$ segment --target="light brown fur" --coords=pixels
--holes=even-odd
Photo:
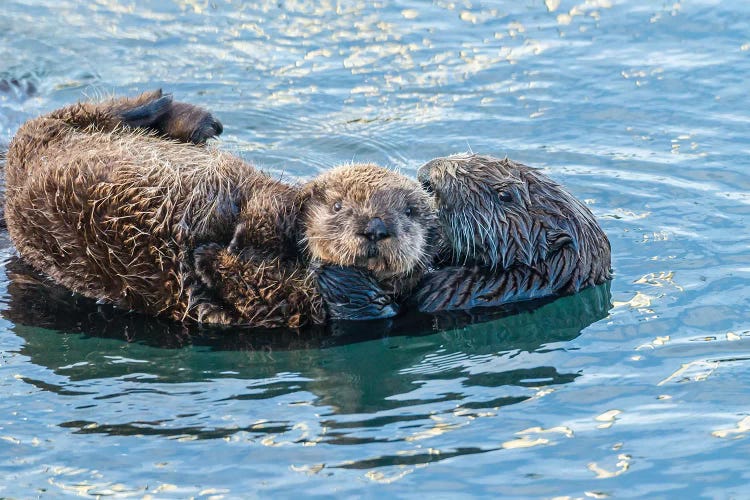
[[[299,218],[302,251],[317,269],[333,266],[366,270],[373,276],[372,281],[359,272],[350,273],[344,269],[332,269],[336,287],[343,287],[342,291],[330,290],[326,298],[348,302],[354,312],[348,319],[364,319],[389,311],[397,311],[397,303],[409,294],[427,270],[433,259],[439,235],[436,216],[431,199],[416,182],[387,169],[370,164],[340,166],[324,173],[302,186],[299,196],[301,211]],[[266,295],[265,303],[270,308],[286,307],[286,302],[278,301],[279,288],[250,290],[246,284],[257,282],[265,264],[242,254],[235,256],[231,250],[213,247],[198,250],[196,255],[198,271],[203,280],[219,291],[222,300],[237,309],[243,317],[257,313],[254,297]],[[301,298],[306,295],[313,303],[316,312],[324,309],[314,279],[299,269],[288,269],[287,280],[295,284],[282,293]],[[382,219],[391,236],[376,242],[370,241],[363,233],[369,221],[376,217]],[[384,305],[369,309],[373,301],[384,300]],[[361,294],[362,302],[358,304],[354,294]],[[326,286],[331,288],[333,281],[326,281]]]
[[[306,229],[304,241],[309,249],[319,260],[340,265],[367,268],[380,280],[399,279],[399,294],[406,294],[431,264],[438,239],[437,220],[432,201],[416,182],[386,169],[369,164],[339,166],[318,176],[303,188],[308,198],[304,206],[302,223]],[[392,236],[370,245],[362,235],[363,227],[375,217],[381,218]],[[332,210],[332,206],[340,202],[340,211]]]
[[[166,315],[177,320],[202,318],[196,306],[203,301],[194,285],[189,265],[192,249],[204,242],[230,242],[239,219],[255,228],[251,242],[263,241],[262,253],[276,257],[284,255],[289,230],[294,227],[296,189],[264,175],[240,159],[214,149],[168,140],[141,131],[124,129],[116,118],[118,110],[140,104],[143,97],[134,101],[120,100],[103,104],[77,104],[23,124],[9,147],[7,166],[6,216],[11,238],[24,259],[65,286],[88,297],[112,301],[122,308]]]
[[[301,189],[270,178],[238,158],[209,147],[193,145],[221,132],[221,126],[205,111],[186,103],[173,103],[156,91],[131,99],[116,99],[99,103],[78,103],[25,123],[10,144],[6,169],[6,217],[10,235],[23,259],[73,291],[129,309],[185,320],[270,327],[321,323],[327,317],[307,260],[328,264],[361,265],[384,277],[407,276],[410,283],[416,280],[428,262],[429,238],[416,230],[415,224],[397,224],[392,241],[379,243],[378,259],[350,259],[357,241],[371,253],[372,245],[352,232],[335,236],[348,252],[323,251],[319,231],[305,235],[299,216],[316,231],[323,220],[321,208],[331,194],[328,189],[340,181],[363,193],[385,192],[395,185],[426,207],[430,202],[415,182],[376,166],[358,166],[335,170]],[[391,216],[387,204],[374,211],[371,199],[353,198],[371,215]],[[359,184],[349,170],[370,173]],[[424,217],[431,217],[430,208],[423,208]]]

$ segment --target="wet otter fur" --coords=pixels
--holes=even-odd
[[[301,187],[299,221],[302,232],[300,242],[316,277],[317,289],[324,300],[329,319],[373,319],[393,316],[398,313],[400,303],[409,295],[432,263],[440,235],[431,197],[414,181],[380,166],[369,164],[342,165],[323,173]],[[223,300],[247,318],[256,308],[253,293],[246,284],[256,280],[257,270],[262,264],[215,245],[197,250],[196,263],[202,279],[220,292]],[[312,297],[318,300],[318,295],[305,290]]]
[[[499,305],[509,302],[573,293],[585,287],[600,284],[611,278],[610,242],[589,209],[555,182],[536,169],[512,161],[471,153],[433,159],[418,170],[418,179],[435,197],[444,238],[437,263],[438,270],[432,273],[424,280],[416,294],[420,310],[428,312]]]
[[[393,211],[406,210],[399,203],[390,209],[385,195],[390,187],[409,190],[401,175],[370,165],[335,170],[306,188],[276,181],[235,156],[199,144],[222,132],[222,125],[201,107],[176,102],[157,91],[134,98],[75,104],[30,121],[21,127],[9,147],[6,169],[6,218],[10,235],[21,256],[35,268],[75,292],[125,308],[179,320],[271,327],[322,323],[330,313],[344,317],[392,315],[390,282],[383,290],[367,269],[395,283],[402,277],[412,285],[419,279],[429,252],[429,236],[419,231],[420,222],[404,223]],[[357,198],[343,188],[334,196],[327,186],[352,186],[351,175],[366,175],[360,188],[365,195],[379,193],[380,198]],[[430,221],[430,199],[410,180],[415,207]],[[327,298],[320,295],[315,273],[307,264],[312,261],[331,290]],[[346,282],[364,288],[362,306],[344,292]],[[324,252],[325,246],[347,248],[342,259],[333,251]],[[325,209],[335,212],[339,202],[344,213],[327,217]],[[363,269],[347,271],[343,266],[364,265]],[[337,231],[324,243],[326,230]],[[324,298],[334,300],[327,313]],[[306,234],[302,221],[312,229]]]

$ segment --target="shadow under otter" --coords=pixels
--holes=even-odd
[[[395,336],[422,336],[459,329],[471,330],[472,342],[482,342],[481,337],[486,336],[485,342],[511,344],[517,348],[532,350],[545,343],[571,340],[589,325],[606,317],[611,306],[609,282],[566,297],[552,297],[508,304],[499,307],[425,314],[411,307],[395,318],[372,321],[335,321],[324,327],[310,327],[302,329],[266,329],[183,324],[165,319],[117,309],[108,304],[98,304],[94,300],[75,294],[39,274],[15,255],[4,264],[8,282],[8,301],[2,316],[17,324],[97,337],[117,339],[163,348],[178,348],[188,345],[207,346],[215,350],[285,350],[326,348]]]
[[[18,352],[63,378],[23,379],[43,391],[76,397],[82,404],[105,405],[96,391],[78,382],[96,379],[138,380],[165,383],[205,382],[226,376],[242,380],[271,379],[282,373],[297,374],[288,382],[277,380],[259,392],[252,387],[231,397],[238,399],[265,399],[307,391],[315,395],[315,405],[326,408],[324,415],[369,413],[411,406],[415,401],[394,396],[407,394],[426,379],[455,377],[460,369],[462,384],[471,398],[449,393],[439,398],[454,399],[467,409],[513,405],[531,397],[521,389],[572,383],[580,374],[557,364],[566,354],[534,356],[538,353],[561,349],[593,323],[606,317],[611,306],[608,282],[556,300],[532,301],[514,307],[429,316],[409,311],[391,320],[333,324],[326,328],[258,330],[192,326],[115,309],[108,305],[101,305],[45,281],[15,257],[6,262],[8,284],[2,316],[14,323],[9,330],[24,341]],[[89,426],[87,421],[65,423],[84,432],[112,434],[144,433],[144,426],[127,424]],[[439,367],[442,358],[497,361],[496,369],[463,372],[461,368]],[[340,427],[334,418],[326,418],[331,443],[345,442],[349,433],[345,423]],[[180,433],[202,437],[236,433],[237,429],[176,429]],[[503,360],[521,353],[529,354],[507,367]],[[170,432],[157,426],[146,430],[153,433]],[[486,395],[482,387],[499,388]],[[247,428],[252,435],[264,432]],[[134,362],[117,362],[124,357]]]

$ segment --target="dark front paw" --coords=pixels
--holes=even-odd
[[[214,243],[199,246],[194,252],[194,262],[196,275],[204,284],[210,288],[215,288],[218,284],[220,278],[217,270],[219,253],[223,247]]]
[[[317,285],[319,291],[324,300],[330,319],[339,320],[366,320],[390,318],[398,314],[398,306],[394,301],[393,295],[385,292],[368,271],[352,267],[332,266],[324,265],[316,269]]]

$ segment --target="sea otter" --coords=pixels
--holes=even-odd
[[[418,307],[425,312],[499,305],[510,302],[573,293],[585,287],[600,284],[611,278],[610,243],[589,209],[555,182],[535,169],[507,159],[500,159],[472,153],[433,159],[418,170],[418,179],[435,198],[443,237],[435,271],[426,276],[415,294]]]
[[[336,169],[304,186],[286,184],[265,175],[237,157],[200,144],[222,132],[222,126],[209,112],[190,104],[174,102],[159,91],[133,98],[74,104],[23,124],[9,146],[6,169],[6,218],[10,236],[21,256],[31,265],[73,291],[125,308],[179,320],[271,327],[321,323],[329,315],[346,318],[391,315],[392,284],[397,282],[399,292],[417,282],[429,259],[437,228],[430,199],[416,182],[371,164]],[[364,289],[361,307],[356,293],[349,297],[341,293],[346,282]],[[352,265],[365,266],[342,274],[336,271]],[[334,301],[327,310],[320,290]],[[409,194],[395,200],[390,191]]]
[[[369,164],[340,165],[303,184],[298,195],[299,205],[298,220],[302,253],[307,259],[308,267],[303,269],[296,265],[295,271],[309,277],[313,273],[316,283],[307,282],[302,289],[308,300],[324,302],[327,319],[375,319],[393,316],[430,266],[437,250],[440,234],[432,200],[415,181],[380,166]],[[257,313],[256,290],[246,284],[258,281],[258,275],[265,273],[265,263],[248,258],[242,249],[247,245],[236,245],[237,235],[229,248],[216,244],[205,245],[196,250],[196,267],[201,280],[209,285],[232,313],[224,322],[234,323]]]

